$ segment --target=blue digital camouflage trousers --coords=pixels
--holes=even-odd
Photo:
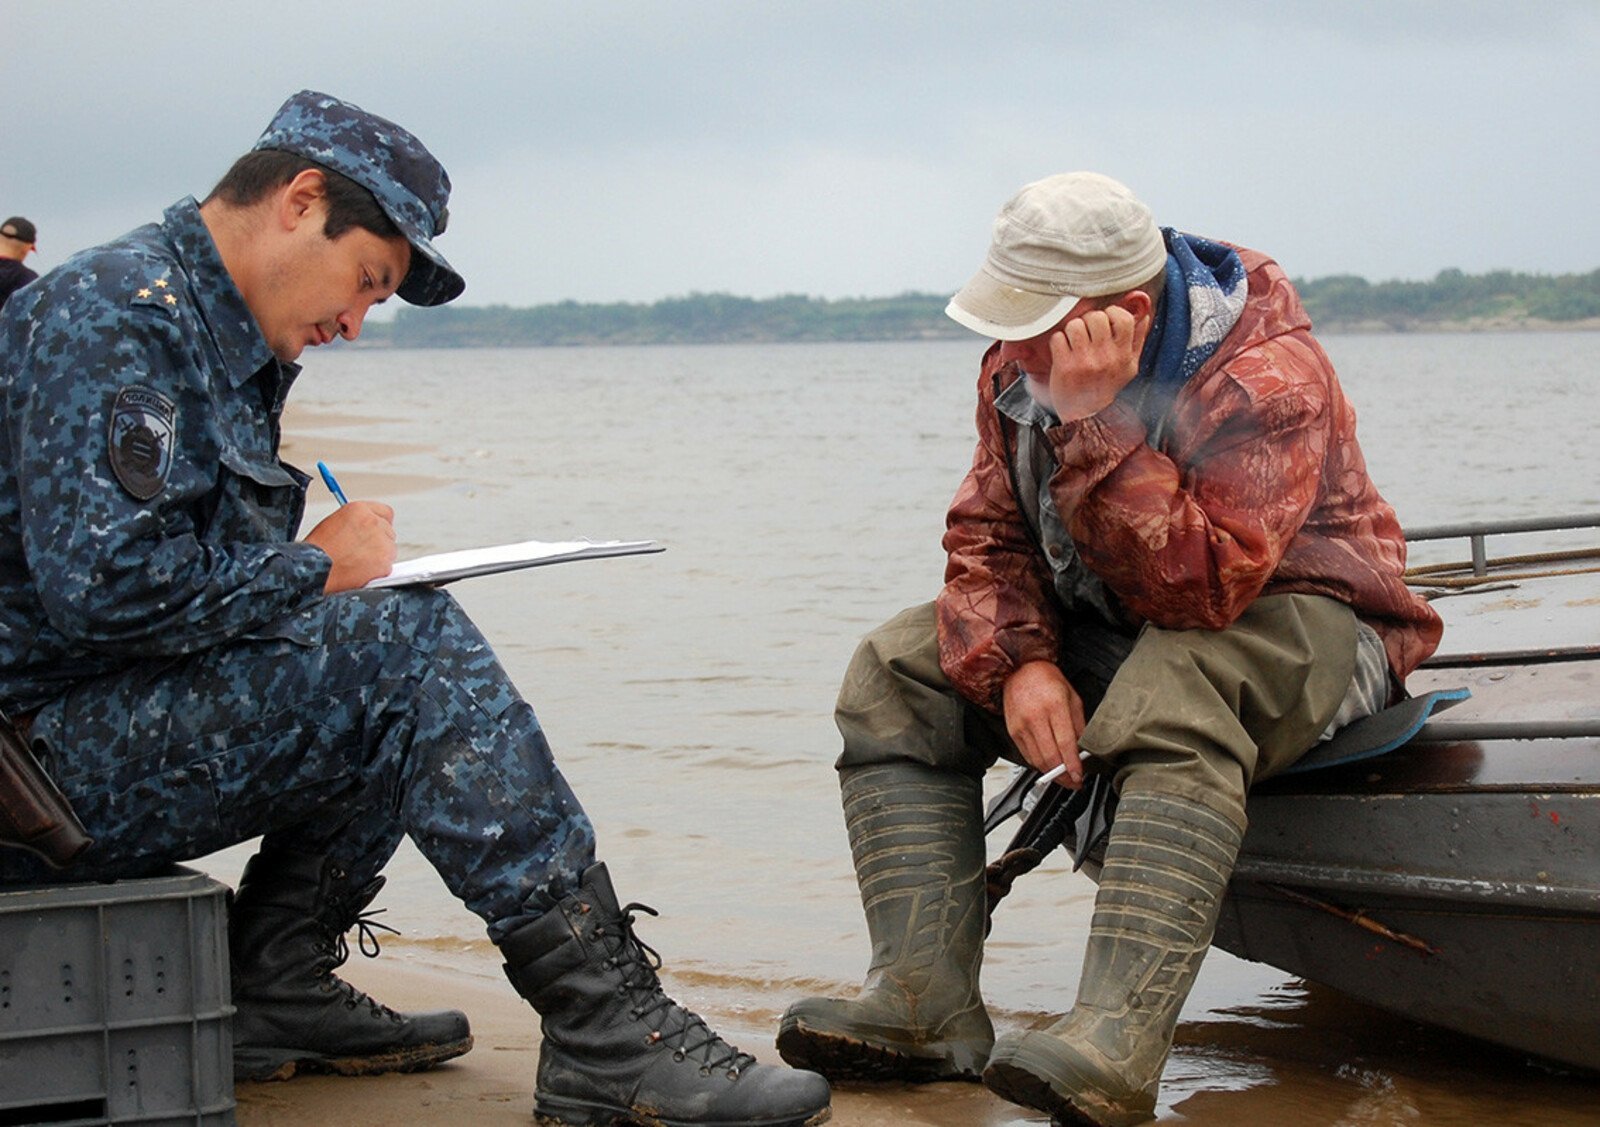
[[[486,921],[495,940],[546,911],[571,890],[594,859],[593,828],[556,766],[534,711],[518,693],[480,632],[450,596],[428,588],[353,592],[325,598],[242,638],[195,654],[84,681],[37,712],[31,729],[36,750],[96,843],[69,872],[53,873],[24,853],[0,849],[0,883],[138,876],[263,834],[281,846],[326,854],[360,886],[379,872],[407,833],[462,902]]]

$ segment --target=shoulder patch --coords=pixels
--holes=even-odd
[[[110,413],[108,445],[111,468],[120,483],[132,496],[141,501],[148,501],[162,490],[171,467],[176,410],[172,400],[143,386],[121,388],[116,394]]]

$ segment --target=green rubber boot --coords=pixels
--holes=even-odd
[[[1159,1082],[1173,1039],[1177,1019],[1212,939],[1221,903],[1243,837],[1243,810],[1223,811],[1190,799],[1134,788],[1138,775],[1125,784],[1108,842],[1077,999],[1070,1013],[1047,1028],[1003,1037],[996,1045],[982,1078],[989,1088],[1012,1102],[1050,1113],[1060,1123],[1111,1127],[1139,1123],[1153,1117]]]
[[[949,1079],[979,1080],[995,1035],[981,998],[978,983],[985,926],[985,895],[980,781],[906,762],[846,770],[841,777],[844,811],[872,947],[872,957],[865,983],[856,999],[806,998],[791,1005],[781,1020],[776,1044],[784,1060],[832,1078],[924,1082]]]

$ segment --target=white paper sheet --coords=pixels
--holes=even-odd
[[[365,587],[378,588],[417,585],[437,585],[458,579],[562,562],[664,551],[656,541],[598,541],[580,540],[564,542],[530,541],[440,553],[397,562],[389,575],[370,581]]]

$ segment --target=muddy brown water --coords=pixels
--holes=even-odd
[[[426,351],[332,350],[308,357],[288,431],[299,464],[328,459],[351,496],[381,496],[395,504],[403,555],[523,538],[657,538],[662,555],[566,565],[459,584],[456,589],[541,717],[566,773],[592,817],[621,895],[661,910],[640,933],[666,957],[666,980],[678,995],[747,1040],[765,1038],[793,997],[852,989],[867,955],[831,765],[838,744],[829,713],[839,677],[859,635],[900,608],[931,597],[940,583],[943,512],[971,456],[973,389],[981,345],[973,343]],[[1600,1082],[1551,1072],[1492,1047],[1393,1017],[1272,969],[1213,951],[1185,1010],[1161,1099],[1161,1119],[1200,1124],[1600,1124]],[[1600,510],[1600,445],[1591,436],[1600,381],[1600,334],[1346,335],[1324,341],[1360,414],[1360,434],[1373,475],[1405,521],[1417,524],[1535,512]],[[1094,886],[1055,860],[1022,882],[1001,911],[985,957],[984,988],[999,1027],[1018,1027],[1071,1007]],[[498,962],[481,929],[408,845],[391,864],[384,919],[406,932],[385,957],[426,964],[479,984],[498,980]],[[1043,1121],[973,1086],[856,1089],[839,1122],[1008,1125]],[[247,851],[237,848],[206,863],[223,878],[235,874]],[[315,495],[310,520],[331,507]]]

